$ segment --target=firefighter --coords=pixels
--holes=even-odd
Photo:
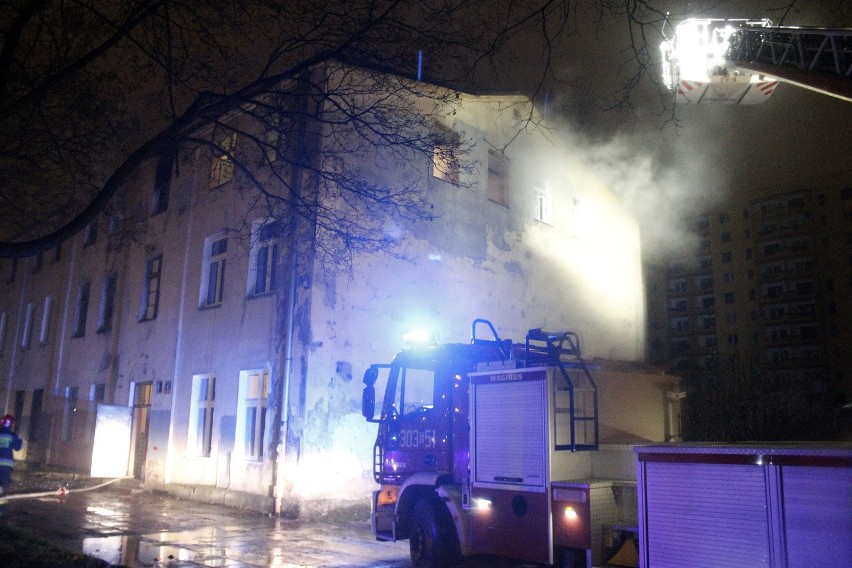
[[[14,466],[14,451],[19,451],[22,447],[22,441],[13,430],[14,422],[14,416],[7,414],[0,421],[0,508],[6,503],[8,489],[11,483],[11,473]]]

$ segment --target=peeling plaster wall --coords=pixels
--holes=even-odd
[[[579,333],[585,356],[641,361],[644,345],[644,314],[638,225],[610,191],[583,171],[582,165],[570,159],[569,149],[553,147],[540,132],[525,133],[506,151],[512,161],[512,187],[508,208],[486,198],[488,142],[499,145],[508,132],[478,130],[485,112],[480,107],[468,123],[464,112],[459,112],[453,127],[475,140],[475,157],[481,164],[470,189],[431,179],[435,221],[389,227],[405,236],[403,250],[409,261],[380,256],[358,258],[353,274],[331,280],[315,275],[310,326],[312,344],[317,346],[310,354],[303,435],[298,465],[290,465],[294,496],[304,499],[361,499],[376,486],[372,478],[372,456],[376,427],[365,422],[360,413],[361,377],[368,364],[389,361],[403,346],[402,333],[420,327],[436,331],[440,342],[469,342],[471,320],[480,317],[491,319],[502,336],[522,340],[528,328],[568,329]],[[553,195],[552,225],[532,219],[532,185],[546,178]],[[500,117],[492,114],[492,125]],[[553,159],[541,159],[550,152]]]

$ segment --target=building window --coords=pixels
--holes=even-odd
[[[0,312],[0,357],[5,351],[5,342],[7,321],[7,317],[6,312]]]
[[[57,264],[61,260],[62,244],[61,242],[54,247],[53,252],[51,258],[51,264]]]
[[[278,160],[279,153],[285,152],[285,139],[282,132],[286,127],[282,125],[282,115],[279,113],[273,113],[266,117],[266,131],[264,137],[264,153],[266,160],[264,163],[272,163]]]
[[[26,394],[26,390],[15,390],[14,407],[14,415],[17,419],[14,426],[14,432],[19,435],[20,429],[20,420],[23,416]]]
[[[97,237],[97,220],[90,223],[86,228],[84,232],[83,243],[84,248],[92,245],[96,243]]]
[[[166,211],[168,207],[173,165],[173,161],[171,157],[162,157],[159,162],[156,169],[152,205],[152,214],[155,215]]]
[[[458,133],[450,129],[438,126],[433,148],[432,165],[432,173],[433,177],[446,181],[455,185],[459,185],[460,175],[460,164],[456,154],[458,150],[459,142],[459,137]]]
[[[720,239],[722,243],[726,243],[731,241],[731,234],[728,232],[724,232],[726,233],[722,233],[721,238],[722,239]]]
[[[52,296],[48,296],[44,299],[40,333],[39,336],[39,341],[41,345],[47,344],[49,339],[52,305]]]
[[[89,400],[95,402],[103,402],[105,399],[105,391],[106,383],[94,383],[90,385]]]
[[[99,310],[97,332],[102,333],[111,330],[117,281],[117,277],[114,273],[105,277],[102,282]]]
[[[728,292],[724,294],[724,299],[726,304],[730,304],[735,302],[735,297],[734,292]]]
[[[727,223],[729,220],[729,215],[726,213],[723,213],[719,214],[719,223],[722,224]]]
[[[66,387],[64,405],[62,427],[62,441],[69,442],[73,439],[74,421],[74,417],[77,411],[78,391],[78,387]]]
[[[213,188],[217,187],[232,180],[234,176],[234,153],[236,149],[237,141],[237,133],[232,133],[223,136],[216,141],[216,149],[212,164],[210,187]]]
[[[215,377],[211,375],[195,375],[193,377],[190,415],[189,450],[192,455],[207,457],[211,455],[215,393]]]
[[[162,254],[147,260],[146,267],[145,281],[143,289],[142,302],[139,317],[139,321],[149,321],[157,318],[158,310],[162,262]]]
[[[729,334],[728,337],[728,344],[733,345],[734,345],[738,343],[738,334]]]
[[[746,250],[746,259],[752,259],[753,255],[752,250],[753,249],[749,248],[747,249]]]
[[[278,240],[283,229],[279,222],[268,222],[262,224],[258,223],[254,225],[253,235],[252,258],[250,263],[249,282],[249,295],[261,295],[271,291],[277,286],[279,250]]]
[[[722,253],[722,262],[725,263],[730,263],[732,260],[732,253],[729,251]]]
[[[488,154],[488,179],[487,196],[490,200],[508,207],[509,181],[509,161],[503,152],[489,149]]]
[[[754,289],[750,289],[749,292],[749,299],[752,300],[756,300],[756,290]]]
[[[34,389],[30,409],[30,422],[28,430],[28,436],[29,441],[38,441],[41,437],[41,414],[43,403],[44,389]]]
[[[242,454],[245,458],[259,460],[263,458],[264,436],[266,425],[267,401],[269,388],[270,376],[268,369],[257,371],[241,371],[239,390],[238,427],[238,438],[241,442]]]
[[[534,187],[533,204],[533,217],[537,220],[548,224],[552,224],[552,194],[548,182],[542,180],[539,184]]]
[[[223,295],[227,247],[227,238],[219,236],[210,237],[205,241],[204,260],[202,271],[202,278],[200,294],[200,307],[213,306],[221,304]]]
[[[29,346],[32,329],[34,313],[34,307],[32,303],[28,303],[25,309],[25,316],[21,339],[21,347],[26,348]]]
[[[85,332],[87,320],[87,314],[89,302],[90,288],[90,283],[87,281],[80,284],[78,292],[75,314],[74,327],[72,335],[74,337],[81,337],[85,335]]]

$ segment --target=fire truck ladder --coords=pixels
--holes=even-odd
[[[776,77],[790,83],[852,102],[852,29],[837,29],[757,25],[744,25],[731,35],[730,44],[726,57],[744,70]]]
[[[565,381],[563,386],[554,381],[553,389],[554,413],[556,443],[554,448],[558,451],[584,451],[597,450],[599,444],[598,405],[596,384],[581,356],[579,337],[574,332],[547,332],[540,329],[532,329],[527,333],[524,349],[524,366],[531,366],[543,362],[557,367]],[[570,437],[565,439],[566,429]]]

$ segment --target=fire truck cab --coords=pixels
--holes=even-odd
[[[589,486],[575,481],[588,476],[588,461],[582,453],[598,448],[597,392],[594,379],[580,356],[579,337],[574,333],[530,330],[523,345],[500,338],[488,320],[474,320],[471,343],[412,348],[399,353],[390,364],[374,364],[365,372],[362,410],[366,420],[379,424],[373,459],[375,480],[381,487],[372,495],[372,530],[378,540],[409,539],[412,562],[416,568],[450,566],[461,557],[487,554],[529,562],[570,566],[591,566]],[[487,329],[486,338],[476,334]]]

